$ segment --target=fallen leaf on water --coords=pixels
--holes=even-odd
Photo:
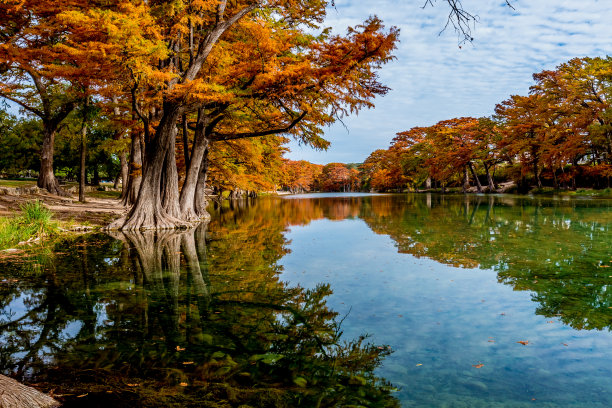
[[[421,366],[424,364],[421,363],[417,363],[416,366]]]
[[[184,387],[188,386],[188,383],[184,382],[182,382],[181,381],[180,386]]]
[[[529,341],[518,341],[515,343],[519,343],[523,345],[528,345],[529,343]]]
[[[609,268],[611,266],[607,265],[599,265],[599,267],[605,268]]]
[[[188,365],[193,364],[195,363],[192,361],[186,361],[181,363],[184,365]]]
[[[567,343],[563,343],[561,344],[567,347],[569,345]]]
[[[547,321],[547,323],[554,323],[554,321]]]
[[[494,340],[489,340],[487,341],[493,343],[496,341]]]
[[[135,383],[131,384],[127,383],[129,384],[125,384],[129,387],[136,387],[140,385],[139,383]]]
[[[485,365],[481,363],[480,363],[476,365],[472,365],[472,367],[477,368],[481,368]]]
[[[179,347],[181,346],[176,346],[176,351],[183,351],[186,349],[181,347]]]
[[[77,398],[81,398],[86,396],[89,394],[87,393],[85,394],[84,394],[77,396]]]

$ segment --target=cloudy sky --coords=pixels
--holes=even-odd
[[[397,59],[383,68],[380,74],[383,83],[393,89],[389,94],[376,100],[376,108],[364,111],[326,129],[326,138],[333,143],[326,152],[319,152],[307,147],[290,144],[291,152],[285,156],[295,160],[302,159],[321,164],[332,162],[362,162],[374,149],[387,148],[395,133],[417,126],[427,126],[441,120],[463,116],[487,116],[492,114],[496,104],[513,94],[526,94],[532,82],[531,75],[544,69],[551,69],[573,57],[592,56],[605,56],[612,53],[612,0],[512,0],[515,10],[505,6],[505,0],[463,0],[464,8],[478,16],[479,21],[473,29],[474,42],[459,48],[457,35],[450,28],[439,35],[446,22],[448,7],[443,0],[434,1],[435,7],[421,8],[425,0],[336,0],[336,10],[331,9],[326,24],[341,34],[346,27],[358,24],[371,15],[377,15],[389,26],[401,28],[400,43],[395,53]]]

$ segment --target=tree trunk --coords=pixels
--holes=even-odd
[[[476,184],[478,193],[482,193],[482,186],[476,174],[472,164],[473,163],[469,162],[468,165],[470,172],[471,172]]]
[[[429,190],[432,188],[432,182],[431,177],[427,177],[426,181],[425,182],[425,187],[428,191]]]
[[[47,408],[60,406],[60,404],[52,398],[47,395],[42,393],[31,387],[26,386],[8,377],[0,375],[0,407],[5,408]]]
[[[489,165],[485,162],[483,162],[486,174],[488,186],[489,188],[489,192],[493,192],[497,189],[495,189],[495,185],[493,179],[489,170]]]
[[[117,220],[107,227],[111,229],[131,230],[148,229],[172,229],[185,226],[184,222],[167,214],[162,207],[161,198],[161,186],[164,162],[168,149],[175,147],[176,123],[181,112],[178,105],[166,102],[164,106],[164,114],[159,124],[154,138],[147,144],[141,183],[138,196],[135,203],[127,215]]]
[[[69,194],[59,186],[59,183],[54,174],[53,167],[54,143],[56,132],[56,128],[53,128],[53,125],[43,121],[44,134],[43,135],[43,141],[40,158],[41,164],[37,185],[40,188],[46,189],[49,193],[61,196],[69,196]]]
[[[194,201],[194,206],[197,216],[201,219],[206,221],[210,220],[210,215],[207,210],[208,203],[205,192],[206,185],[207,179],[209,162],[208,159],[208,155],[211,143],[207,149],[206,149],[199,172]]]
[[[187,118],[185,114],[183,114],[182,117],[182,129],[183,147],[183,151],[185,163],[185,168],[188,169],[190,165],[189,145],[188,134]]]
[[[85,202],[85,190],[86,168],[86,158],[87,126],[86,122],[83,122],[81,133],[80,159],[80,168],[79,191],[79,202]]]
[[[132,139],[130,157],[129,171],[127,179],[127,186],[122,187],[125,193],[122,193],[123,205],[129,206],[135,203],[139,191],[142,178],[142,147],[140,135],[136,132],[132,132]]]
[[[93,167],[94,173],[92,183],[93,186],[99,186],[100,184],[100,180],[99,169],[97,164],[96,163]]]
[[[462,192],[465,194],[469,188],[470,187],[469,180],[468,170],[467,166],[464,166],[463,171],[464,169],[464,178],[462,188]]]
[[[127,193],[127,187],[129,175],[129,168],[127,155],[128,154],[124,151],[119,154],[121,170],[120,172],[122,191],[121,198],[122,200]]]
[[[176,218],[180,218],[181,215],[179,201],[179,195],[178,174],[176,162],[176,139],[177,131],[174,127],[174,136],[170,146],[168,147],[164,164],[164,169],[161,181],[161,187],[162,207],[169,216]]]
[[[204,213],[196,204],[196,196],[203,196],[206,178],[205,174],[202,180],[203,185],[200,185],[201,171],[204,166],[204,172],[207,172],[207,163],[206,159],[210,142],[206,135],[207,118],[199,112],[198,117],[190,160],[180,197],[180,204],[181,218],[190,221],[198,220],[208,215],[204,206]]]
[[[542,183],[540,177],[538,162],[537,160],[534,160],[533,165],[534,175],[536,180],[537,186],[537,187],[541,189],[542,187]]]

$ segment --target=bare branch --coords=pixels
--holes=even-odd
[[[284,127],[280,128],[272,129],[264,131],[227,134],[213,133],[211,135],[211,139],[216,141],[227,140],[232,140],[244,138],[258,137],[263,136],[275,134],[285,133],[289,131],[303,119],[306,115],[308,111],[304,111],[301,115],[294,119],[291,123]]]

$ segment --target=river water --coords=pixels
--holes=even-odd
[[[211,210],[213,221],[192,231],[133,234],[97,234],[68,241],[28,258],[5,258],[0,266],[0,371],[53,394],[70,406],[289,406],[518,407],[612,407],[612,294],[607,285],[612,282],[612,202],[604,200],[489,196],[314,194],[240,202]]]

